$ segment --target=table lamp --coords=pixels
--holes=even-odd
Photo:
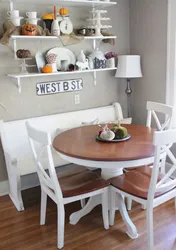
[[[141,66],[140,60],[140,56],[138,55],[121,55],[123,56],[118,56],[118,64],[116,73],[115,77],[118,78],[127,78],[127,86],[125,92],[127,95],[127,103],[128,113],[128,117],[131,117],[131,109],[130,98],[132,91],[130,84],[130,79],[133,78],[137,78],[142,77]]]

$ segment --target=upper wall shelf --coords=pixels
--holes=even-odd
[[[27,39],[42,40],[59,39],[59,37],[53,36],[26,36],[20,35],[22,36],[17,35],[13,35],[12,37],[11,35],[11,39],[15,40],[20,39],[25,39],[29,40]],[[87,36],[83,37],[83,36],[81,37],[80,35],[80,39],[91,40],[97,39],[98,40],[111,39],[115,39],[118,37],[114,36]],[[78,37],[79,39],[79,36]]]
[[[13,48],[15,56],[16,58],[17,44],[17,40],[26,40],[24,39],[28,40],[30,39],[31,40],[54,40],[59,39],[59,37],[53,36],[30,36],[14,35],[12,36],[11,37],[11,38],[13,42]],[[80,42],[82,38],[82,40],[91,40],[93,43],[93,49],[96,49],[97,45],[99,45],[100,42],[105,39],[115,39],[118,37],[114,36],[86,36],[84,37],[80,37]]]
[[[34,0],[0,0],[0,3],[5,3],[14,2],[15,5],[17,3],[22,4],[28,4],[29,2],[30,6],[32,4],[36,5],[37,4],[58,5],[65,6],[76,7],[80,6],[87,7],[95,7],[104,8],[116,5],[118,3],[114,2],[102,1],[97,1],[75,0],[36,0],[38,1]]]

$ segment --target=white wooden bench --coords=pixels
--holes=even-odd
[[[120,104],[115,102],[113,105],[104,107],[90,109],[72,112],[56,114],[42,117],[32,118],[31,119],[6,122],[1,121],[0,126],[1,138],[6,164],[9,181],[9,195],[12,200],[18,211],[24,210],[24,207],[21,194],[21,181],[24,176],[34,173],[36,173],[36,168],[28,140],[26,128],[25,123],[28,120],[30,124],[41,130],[49,132],[54,139],[57,129],[63,130],[75,127],[81,126],[83,122],[89,122],[93,121],[97,119],[99,123],[112,122],[118,119],[123,120],[123,123],[131,123],[131,118],[123,119],[123,116]],[[68,163],[61,159],[58,155],[53,149],[54,158],[56,167],[62,166],[68,164]]]

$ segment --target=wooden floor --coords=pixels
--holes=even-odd
[[[40,188],[34,188],[23,192],[23,197],[26,209],[25,211],[18,213],[8,196],[0,197],[0,250],[56,250],[56,205],[49,199],[47,210],[47,221],[45,226],[40,226],[39,223],[40,195]],[[101,215],[101,208],[100,206],[96,208],[88,215],[81,219],[79,223],[74,226],[69,224],[68,219],[69,215],[80,208],[80,204],[77,202],[66,206],[66,217],[65,240],[65,245],[64,250],[136,250],[147,250],[146,239],[146,230],[145,211],[142,211],[140,204],[134,204],[133,209],[130,213],[131,218],[137,227],[140,237],[135,240],[131,240],[125,233],[126,228],[118,212],[116,214],[115,225],[108,230],[109,231],[104,230]],[[154,212],[155,249],[160,250],[176,250],[176,211],[174,208],[174,203],[172,199],[171,201],[155,209]]]

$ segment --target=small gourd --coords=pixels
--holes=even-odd
[[[126,137],[128,133],[128,132],[126,128],[121,126],[120,121],[118,121],[118,123],[113,125],[112,131],[113,131],[115,135],[115,139],[122,139]]]
[[[43,73],[52,73],[53,71],[52,66],[48,65],[47,65],[43,67],[42,70]]]
[[[61,8],[59,11],[59,13],[61,16],[66,15],[68,15],[68,9],[66,8]]]
[[[24,24],[22,27],[22,35],[31,36],[36,36],[36,26],[32,24]]]

